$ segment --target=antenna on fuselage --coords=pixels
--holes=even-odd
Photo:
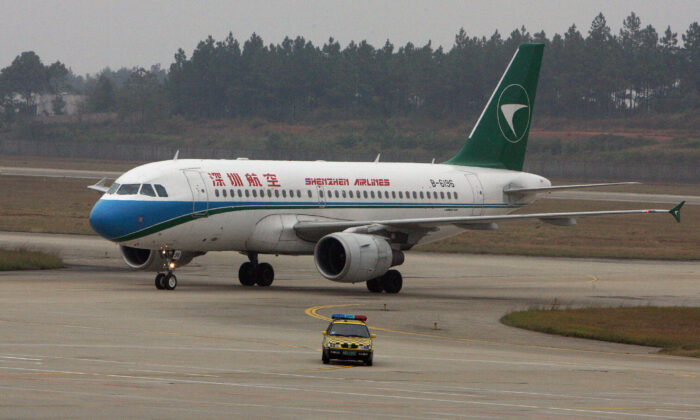
[[[179,149],[178,149],[175,154],[173,158],[173,160],[177,160],[179,155]]]
[[[375,163],[378,162],[379,162],[381,155],[381,153],[378,153],[378,154],[374,161]]]

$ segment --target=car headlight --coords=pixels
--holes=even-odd
[[[371,347],[371,345],[360,345],[361,350],[362,349],[369,350]]]
[[[329,347],[334,348],[339,348],[341,347],[340,343],[331,343],[330,342]]]

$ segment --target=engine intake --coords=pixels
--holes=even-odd
[[[124,260],[129,267],[136,270],[151,271],[163,271],[167,270],[167,260],[160,251],[130,247],[121,245],[120,251]],[[179,267],[189,264],[195,257],[205,254],[202,252],[180,251],[179,258],[175,260],[176,266]]]
[[[393,250],[387,240],[381,237],[373,235],[340,232],[327,235],[317,242],[314,252],[314,260],[319,273],[326,278],[333,281],[353,283],[366,281],[381,276],[387,272],[391,266],[403,264],[404,257],[402,252]]]

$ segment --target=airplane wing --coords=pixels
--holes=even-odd
[[[576,212],[544,213],[505,215],[447,217],[399,219],[360,221],[303,221],[296,224],[294,228],[298,235],[306,239],[313,239],[317,240],[330,233],[349,230],[353,232],[370,234],[383,231],[409,231],[413,230],[430,231],[442,225],[452,225],[468,229],[497,229],[496,222],[503,221],[527,219],[537,219],[552,224],[564,226],[576,225],[575,218],[595,216],[670,213],[680,223],[680,210],[685,200],[670,210],[664,209],[646,209]]]
[[[96,184],[87,186],[88,189],[90,189],[104,193],[108,191],[109,187],[105,186],[108,179],[107,177],[103,178],[99,181]]]

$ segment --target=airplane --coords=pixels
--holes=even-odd
[[[172,291],[177,285],[175,269],[210,251],[239,251],[250,259],[239,267],[238,280],[244,286],[270,287],[274,279],[274,267],[258,258],[262,255],[313,255],[318,272],[328,280],[347,283],[365,283],[370,292],[398,293],[403,286],[402,273],[392,268],[404,263],[404,252],[419,244],[437,241],[470,230],[498,230],[498,222],[525,219],[536,219],[550,224],[566,226],[574,225],[576,217],[671,213],[679,223],[682,202],[670,210],[652,209],[523,214],[509,214],[535,201],[539,194],[558,190],[628,184],[616,183],[554,186],[543,176],[522,172],[544,44],[527,43],[519,46],[460,151],[448,161],[441,163],[330,162],[320,161],[219,160],[174,159],[141,165],[123,174],[108,188],[105,179],[88,187],[104,193],[90,213],[89,222],[98,234],[118,244],[125,263],[133,269],[156,271],[155,287]]]

